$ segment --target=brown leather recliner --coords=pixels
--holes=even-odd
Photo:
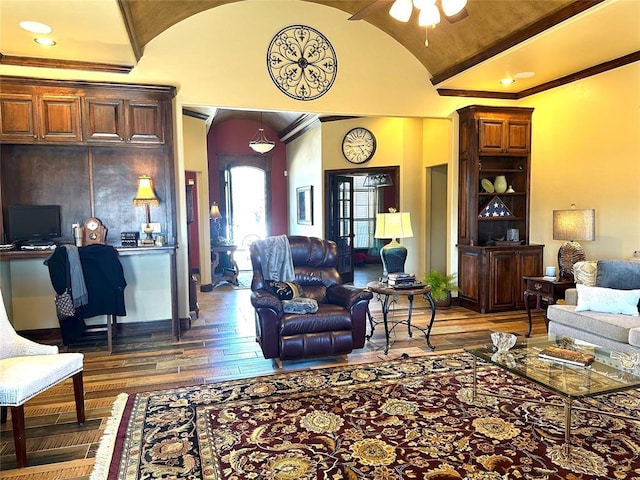
[[[251,303],[256,310],[256,339],[262,349],[264,357],[288,360],[347,354],[364,346],[366,331],[366,315],[372,292],[343,283],[337,268],[337,247],[335,242],[312,237],[288,236],[295,273],[295,282],[301,289],[305,297],[312,298],[318,302],[318,311],[314,313],[297,314],[284,312],[282,303],[263,276],[260,250],[253,243],[250,250],[253,272]]]

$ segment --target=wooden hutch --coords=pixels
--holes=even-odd
[[[523,294],[524,288],[522,276],[542,275],[543,245],[533,245],[529,244],[531,149],[531,120],[533,109],[479,106],[469,106],[459,110],[459,189],[458,246],[459,262],[458,281],[460,289],[459,299],[462,306],[484,313],[525,308]],[[507,191],[495,192],[493,186],[497,176],[504,176],[509,187]]]
[[[0,244],[9,240],[5,232],[7,208],[11,204],[55,204],[61,207],[62,243],[73,243],[72,225],[97,216],[108,229],[107,243],[120,249],[125,269],[129,267],[127,313],[122,322],[171,319],[174,333],[179,336],[176,293],[175,252],[177,237],[172,102],[176,92],[172,86],[122,84],[99,82],[65,81],[3,76],[0,82]],[[40,257],[48,255],[17,251],[0,253],[0,283],[9,295],[14,317],[19,323],[16,329],[49,328],[57,325],[53,304],[53,291]],[[170,244],[164,247],[134,248],[127,249],[120,247],[120,232],[139,231],[146,219],[145,210],[132,204],[140,175],[151,175],[160,204],[152,209],[152,221],[159,223]],[[157,254],[167,254],[170,259],[165,263]],[[168,292],[166,280],[171,283],[170,296],[158,292]]]

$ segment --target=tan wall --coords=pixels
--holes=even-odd
[[[209,192],[207,146],[207,126],[205,121],[191,117],[183,115],[183,131],[185,170],[197,172],[197,186],[199,208],[197,221],[199,226],[199,252],[200,262],[199,269],[202,280],[211,278],[209,208]],[[203,284],[210,283],[204,280]]]
[[[563,242],[552,239],[552,210],[557,209],[568,209],[573,202],[579,208],[594,208],[596,212],[596,241],[582,243],[588,258],[627,258],[640,248],[640,140],[640,64],[636,63],[534,96],[521,104],[536,107],[533,115],[532,164],[531,241],[545,244],[545,265],[556,265],[558,249]]]

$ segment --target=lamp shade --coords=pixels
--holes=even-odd
[[[559,240],[582,241],[595,241],[595,209],[571,209],[569,210],[553,210],[553,240]]]
[[[388,213],[378,213],[376,219],[376,227],[374,235],[375,238],[388,239],[407,238],[413,236],[409,212],[392,212]]]
[[[158,206],[160,202],[154,191],[153,184],[151,177],[145,175],[141,175],[138,180],[138,190],[133,200],[134,206],[149,205]]]
[[[210,212],[210,218],[214,220],[218,220],[222,218],[219,208],[218,204],[214,203],[211,205]]]
[[[408,22],[411,16],[413,8],[413,4],[412,0],[395,0],[390,9],[389,14],[394,18],[399,21],[404,22]]]

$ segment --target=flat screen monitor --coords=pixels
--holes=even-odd
[[[8,229],[10,242],[27,242],[31,241],[36,242],[49,241],[61,237],[60,205],[8,205]]]

